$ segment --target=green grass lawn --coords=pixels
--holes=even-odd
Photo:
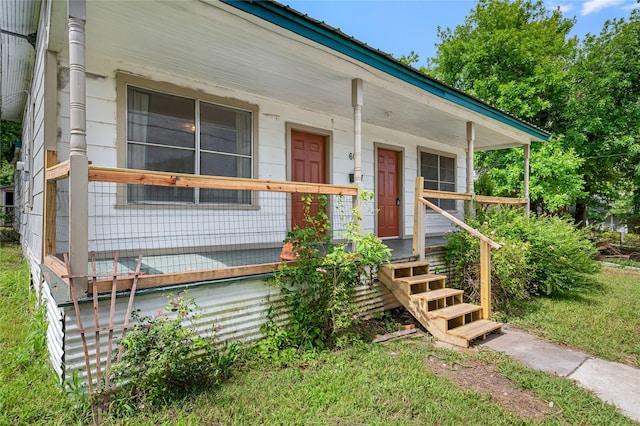
[[[478,424],[504,425],[521,424],[634,424],[630,420],[569,380],[527,369],[503,355],[485,349],[461,352],[436,349],[428,337],[390,341],[386,344],[361,344],[344,350],[322,354],[318,359],[283,368],[266,363],[253,361],[239,365],[230,381],[214,389],[208,389],[165,407],[128,407],[121,416],[108,418],[105,424],[176,424],[181,425],[228,424],[385,424],[437,424],[441,425]],[[0,248],[0,343],[2,350],[0,361],[0,425],[31,424],[78,424],[87,419],[65,396],[48,364],[46,348],[42,339],[44,322],[41,311],[35,309],[35,295],[29,291],[27,267],[21,260],[16,246]],[[504,394],[525,391],[543,407],[554,407],[542,411],[534,421],[513,411],[518,402],[510,404],[500,400],[502,389],[497,395],[481,387],[474,389],[469,385],[461,385],[442,371],[457,368],[475,375],[476,379],[490,380],[498,374],[503,381]],[[492,376],[481,371],[480,365],[490,366]],[[440,370],[434,368],[433,360],[439,364]]]
[[[4,245],[0,250],[0,346],[1,350],[0,363],[0,425],[33,424],[68,424],[74,422],[76,418],[48,362],[48,356],[46,348],[46,325],[42,311],[36,310],[36,296],[29,288],[29,273],[27,265],[21,258],[19,245]]]
[[[432,424],[445,425],[476,424],[499,425],[528,424],[635,424],[610,406],[568,380],[527,369],[498,353],[487,351],[462,353],[434,348],[427,338],[393,341],[385,345],[367,344],[324,355],[317,361],[287,368],[274,368],[254,365],[237,373],[232,380],[216,391],[206,392],[181,403],[155,411],[142,412],[114,422],[118,424],[181,424],[188,425],[211,424],[268,424],[421,425]],[[486,392],[461,387],[444,375],[435,373],[428,365],[429,357],[436,357],[449,366],[462,366],[482,360],[495,364],[497,370],[511,381],[512,387],[506,388],[504,392],[512,392],[513,388],[529,390],[545,407],[552,401],[555,408],[534,422],[520,418]]]
[[[636,268],[640,268],[640,262],[631,260],[630,260],[610,258],[605,260],[605,262],[617,264],[623,266],[627,266]]]
[[[596,276],[598,287],[586,293],[558,299],[540,298],[532,300],[517,309],[518,314],[508,317],[509,322],[525,330],[540,336],[549,341],[567,345],[605,359],[621,362],[636,367],[640,367],[640,272],[617,269],[605,269]]]

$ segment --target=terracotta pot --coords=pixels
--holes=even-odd
[[[287,242],[283,247],[280,256],[280,261],[292,261],[297,259],[297,255],[295,251],[294,250],[293,245],[291,242]]]

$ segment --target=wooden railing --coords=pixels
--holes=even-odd
[[[425,260],[425,222],[426,212],[422,206],[426,206],[446,218],[460,228],[465,230],[480,240],[480,273],[482,317],[490,320],[491,310],[491,248],[500,249],[501,245],[495,242],[477,230],[426,199],[430,198],[469,201],[475,200],[483,204],[526,204],[528,200],[520,198],[513,198],[478,196],[474,197],[473,194],[428,190],[424,190],[424,177],[417,177],[415,189],[414,223],[413,246],[413,254],[418,255],[420,260]]]
[[[527,204],[528,200],[527,198],[500,197],[476,195],[469,193],[460,193],[443,191],[429,190],[423,190],[422,196],[426,198],[431,198],[444,199],[457,200],[470,201],[474,200],[481,204],[498,204],[521,205]]]
[[[264,180],[196,175],[139,170],[99,167],[90,165],[88,171],[88,182],[108,182],[112,183],[210,189],[246,190],[289,193],[357,196],[359,190],[355,186]],[[56,181],[69,177],[69,162],[56,163],[55,152],[47,152],[48,159],[45,177],[46,181],[43,262],[49,269],[68,283],[68,273],[65,265],[59,258],[56,249]],[[200,270],[171,273],[141,275],[138,279],[137,288],[143,288],[187,283],[267,273],[276,269],[280,262],[263,264],[229,267],[221,269]],[[106,291],[110,289],[113,278],[112,274],[103,274],[98,277],[95,287],[89,279],[88,293]],[[118,277],[118,291],[130,289],[134,278],[123,274]]]

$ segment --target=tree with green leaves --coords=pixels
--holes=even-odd
[[[437,56],[429,61],[429,71],[433,76],[516,116],[550,131],[555,131],[560,113],[571,89],[567,76],[568,68],[576,52],[577,38],[568,36],[576,21],[564,18],[559,10],[547,11],[542,1],[518,0],[512,2],[504,0],[480,0],[466,18],[464,24],[457,26],[454,30],[438,28]]]
[[[0,186],[12,185],[14,173],[12,162],[14,154],[11,149],[13,143],[21,140],[22,135],[21,124],[16,122],[8,121],[0,121]]]
[[[576,21],[564,18],[559,10],[548,11],[541,1],[519,0],[513,2],[504,0],[480,0],[465,19],[465,23],[452,30],[438,28],[437,58],[430,59],[428,72],[443,81],[551,132],[560,132],[561,118],[571,91],[568,71],[576,53],[577,39],[568,35]],[[583,195],[583,183],[579,172],[582,162],[573,150],[564,150],[561,138],[545,144],[533,144],[531,152],[531,175],[530,196],[533,208],[548,214],[559,211]],[[477,191],[488,195],[515,196],[521,195],[524,173],[522,149],[512,149],[477,153],[475,168],[483,176]],[[404,59],[415,59],[410,55]]]
[[[562,146],[562,138],[554,138],[547,143],[537,145],[531,150],[530,167],[530,184],[529,193],[532,211],[537,211],[548,214],[560,212],[584,195],[584,182],[579,172],[584,162],[572,149],[565,150]],[[481,177],[476,187],[476,193],[483,195],[509,196],[518,197],[523,191],[524,161],[522,149],[512,149],[501,152],[497,155],[482,155],[474,166]]]
[[[628,20],[622,19],[607,22],[599,35],[587,35],[581,47],[575,64],[570,71],[572,90],[562,123],[566,130],[565,145],[574,149],[585,161],[581,169],[585,182],[586,195],[578,200],[576,212],[576,222],[585,222],[588,206],[609,205],[622,198],[631,198],[631,220],[640,221],[640,24],[640,10],[635,9]]]

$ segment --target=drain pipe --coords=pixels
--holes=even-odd
[[[76,296],[80,298],[87,294],[88,252],[88,162],[86,140],[86,88],[85,65],[85,38],[86,0],[68,0],[68,37],[69,41],[70,99],[70,146],[69,169],[69,255],[72,274],[79,277],[72,280]]]

